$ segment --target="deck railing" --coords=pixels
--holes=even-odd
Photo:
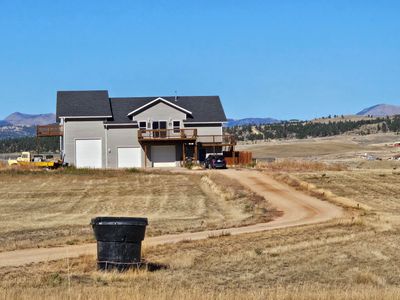
[[[139,129],[138,134],[138,139],[143,141],[146,140],[196,140],[197,136],[197,129],[154,129],[150,130],[146,129]]]
[[[53,124],[51,125],[38,125],[36,128],[36,133],[37,137],[46,137],[59,136],[63,136],[63,125]]]
[[[236,140],[234,136],[232,135],[225,134],[223,135],[199,135],[197,139],[197,142],[200,142],[204,144],[219,144],[232,145],[236,145]]]
[[[153,141],[176,140],[187,140],[196,141],[200,143],[214,145],[220,144],[229,145],[235,145],[236,141],[233,135],[198,135],[197,129],[155,129],[151,130],[147,129],[138,129],[138,137],[139,141]]]

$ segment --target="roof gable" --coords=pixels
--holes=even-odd
[[[161,102],[165,103],[165,104],[174,108],[178,110],[187,114],[192,115],[192,112],[171,102],[161,97],[159,97],[155,99],[128,113],[127,116],[130,116],[135,115],[157,104]]]
[[[107,118],[107,123],[121,124],[136,123],[132,118],[131,113],[137,113],[160,102],[164,103],[186,114],[186,118],[185,123],[215,123],[226,122],[226,118],[219,96],[187,96],[141,97],[117,98],[109,98],[108,91],[101,90],[99,91],[61,91],[57,92],[57,121],[60,117],[81,118]]]
[[[181,107],[188,111],[192,112],[192,114],[187,116],[185,123],[217,123],[226,122],[226,118],[219,96],[181,96],[177,97],[171,96],[163,96],[162,98]],[[113,119],[107,122],[111,124],[125,124],[135,122],[132,117],[127,115],[130,112],[134,111],[158,98],[159,97],[129,97],[127,98],[110,98],[111,107],[112,109]]]

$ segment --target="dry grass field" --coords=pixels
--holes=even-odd
[[[56,245],[75,244],[94,240],[89,223],[91,218],[99,215],[144,216],[149,217],[148,236],[189,231],[230,227],[266,221],[270,218],[267,203],[252,193],[242,188],[228,179],[220,176],[210,175],[131,172],[127,171],[64,172],[60,171],[53,172],[24,170],[0,170],[0,251]]]
[[[247,299],[251,298],[258,299],[382,299],[385,294],[387,299],[396,299],[400,297],[399,256],[400,235],[396,226],[377,226],[374,214],[333,221],[325,224],[284,229],[254,234],[235,236],[227,236],[200,241],[166,245],[145,249],[144,256],[149,261],[168,265],[167,269],[154,272],[141,271],[125,274],[97,272],[95,268],[95,256],[86,256],[75,259],[37,264],[19,268],[6,268],[0,271],[0,286],[9,298],[19,298],[22,294],[40,298],[46,296],[50,297],[106,299],[119,297],[123,299],[172,299]]]
[[[253,151],[253,157],[262,160],[267,158],[288,159],[300,159],[324,161],[344,163],[356,166],[364,161],[359,157],[366,153],[386,159],[396,154],[400,153],[400,149],[391,147],[392,144],[400,139],[398,135],[391,133],[386,134],[374,134],[363,136],[347,135],[323,138],[312,138],[304,140],[286,140],[266,142],[251,144],[244,144],[237,147],[238,150]]]
[[[347,208],[343,218],[316,225],[301,226],[243,235],[215,237],[199,241],[191,241],[145,248],[143,255],[147,261],[164,265],[166,269],[155,271],[138,270],[125,273],[105,273],[96,271],[95,256],[84,256],[77,258],[34,264],[16,268],[10,267],[0,269],[0,299],[29,299],[36,298],[61,299],[263,299],[400,299],[400,256],[398,252],[400,245],[400,196],[400,167],[397,162],[379,161],[368,162],[357,159],[346,161],[332,159],[333,155],[343,155],[346,151],[328,155],[315,153],[325,151],[304,145],[300,150],[304,158],[313,157],[314,162],[298,158],[295,162],[288,160],[260,166],[258,172],[285,173],[327,192],[321,198],[327,200],[326,195],[335,195],[357,201],[371,209]],[[237,182],[219,182],[217,178],[193,174],[167,176],[186,176],[191,189],[197,189],[205,200],[218,194],[220,199],[234,199],[241,189]],[[364,151],[365,147],[376,147],[380,153],[387,153],[388,136],[371,137],[367,140],[356,137],[356,151]],[[257,196],[250,193],[233,201],[241,204],[237,206],[246,220],[251,211],[243,215],[243,204]],[[158,178],[168,174],[130,174],[132,181],[137,176]],[[215,210],[208,208],[211,213],[202,215],[215,221]],[[287,155],[288,147],[284,145],[281,155]],[[186,214],[198,210],[186,208]],[[331,139],[319,143],[336,143]],[[280,153],[279,148],[268,150]],[[7,180],[13,181],[12,176],[6,176]],[[234,219],[234,214],[224,213]],[[342,143],[342,136],[335,142]],[[65,182],[69,176],[61,176]],[[335,196],[328,200],[335,202]],[[216,200],[207,203],[221,203]],[[105,179],[99,175],[99,180]],[[146,187],[152,189],[150,184]]]

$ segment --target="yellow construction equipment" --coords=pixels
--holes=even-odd
[[[20,156],[16,159],[9,159],[8,161],[8,165],[13,166],[26,166],[30,167],[47,168],[51,169],[56,168],[63,163],[59,160],[55,160],[53,155],[35,154],[34,155],[29,152],[22,152]]]

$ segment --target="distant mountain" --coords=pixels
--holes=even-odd
[[[256,125],[267,124],[280,123],[281,121],[276,119],[270,118],[246,118],[242,119],[228,119],[227,126],[228,127],[238,126],[249,125]]]
[[[400,106],[395,105],[383,104],[379,104],[365,109],[356,114],[362,116],[364,116],[372,115],[372,116],[376,117],[380,117],[398,115],[400,114]]]
[[[9,124],[7,125],[0,125],[0,140],[5,139],[15,138],[26,137],[30,137],[35,136],[36,132],[36,130],[35,126],[19,125],[13,125]]]
[[[36,132],[35,125],[42,125],[51,124],[56,122],[56,115],[51,113],[47,114],[43,114],[33,115],[16,112],[10,115],[6,118],[4,120],[0,120],[0,140],[5,139],[25,137],[30,137],[35,136]]]
[[[41,125],[51,124],[56,122],[56,117],[54,113],[42,114],[34,115],[21,113],[19,112],[15,112],[4,119],[4,121],[12,125],[26,126]]]

